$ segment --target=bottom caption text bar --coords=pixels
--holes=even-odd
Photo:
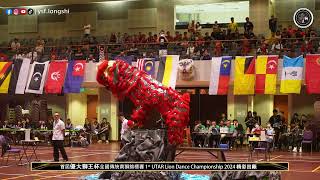
[[[188,170],[195,171],[289,171],[289,162],[281,162],[263,163],[265,162],[257,163],[248,163],[250,162],[242,163],[220,163],[202,162],[196,163],[174,162],[109,162],[105,163],[101,162],[69,162],[65,163],[53,162],[32,162],[31,169],[33,171],[42,171],[40,170],[48,171],[52,170],[57,171],[79,170],[84,171],[190,171]]]

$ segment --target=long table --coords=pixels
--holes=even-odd
[[[178,147],[177,150],[179,151],[181,152],[179,152],[175,155],[176,157],[185,151],[205,151],[212,155],[212,156],[216,158],[220,161],[222,162],[226,162],[226,158],[224,152],[225,151],[229,150],[225,148],[206,148],[190,147]],[[217,152],[217,155],[213,153],[214,151]]]
[[[17,137],[15,135],[17,132],[24,133],[26,129],[17,129],[11,128],[13,129],[9,128],[0,128],[0,134],[6,133],[10,133],[6,135],[10,136],[11,136],[11,137],[16,144],[16,139]],[[31,129],[31,133],[52,133],[53,130],[49,129]],[[80,131],[81,130],[65,130],[65,132],[69,132],[68,138],[69,140],[70,143],[71,141],[71,133],[76,133]],[[21,140],[25,138],[23,137],[21,137]],[[68,144],[71,145],[71,143]]]

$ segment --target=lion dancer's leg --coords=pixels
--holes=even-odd
[[[171,148],[175,149],[176,145],[184,143],[183,142],[184,130],[187,125],[188,125],[189,121],[189,103],[190,101],[189,94],[184,94],[183,96],[175,100],[173,103],[172,109],[164,114],[164,118],[167,126],[168,138],[169,142],[172,146]],[[166,160],[170,160],[173,161],[175,156],[175,150],[170,152],[172,152],[172,154],[168,154],[168,158],[170,158]]]

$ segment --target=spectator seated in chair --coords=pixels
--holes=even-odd
[[[194,145],[197,147],[203,147],[204,145],[204,138],[202,134],[197,134],[204,131],[205,130],[205,126],[203,125],[202,124],[200,120],[198,120],[197,119],[196,124],[194,128],[194,132],[198,132],[194,134],[193,137]]]
[[[106,121],[108,120],[105,118],[103,118],[103,120],[100,126],[100,131],[99,129],[98,136],[99,140],[98,143],[100,143],[104,140],[102,139],[105,139],[105,141],[108,145],[109,141],[109,134],[111,127],[110,123]]]
[[[219,127],[220,126],[216,125],[216,121],[212,121],[208,131],[210,136],[209,137],[209,147],[218,147],[220,139],[220,136]]]
[[[0,144],[2,148],[1,156],[2,158],[7,151],[8,150],[11,148],[9,144],[9,140],[6,136],[2,135],[0,135]]]
[[[86,137],[87,137],[87,136],[86,132],[82,129],[81,129],[78,135],[71,138],[71,147],[86,147],[90,144],[89,143]]]

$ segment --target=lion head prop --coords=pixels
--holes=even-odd
[[[156,110],[160,113],[166,124],[168,133],[168,139],[171,144],[181,144],[183,141],[184,128],[188,125],[189,119],[189,105],[190,99],[189,94],[180,94],[171,88],[165,87],[160,83],[144,72],[143,72],[121,60],[115,61],[104,61],[99,65],[97,75],[97,81],[111,91],[116,96],[120,99],[127,97],[133,102],[136,108],[131,116],[131,120],[139,127],[142,127],[146,118],[146,114],[151,110]]]

